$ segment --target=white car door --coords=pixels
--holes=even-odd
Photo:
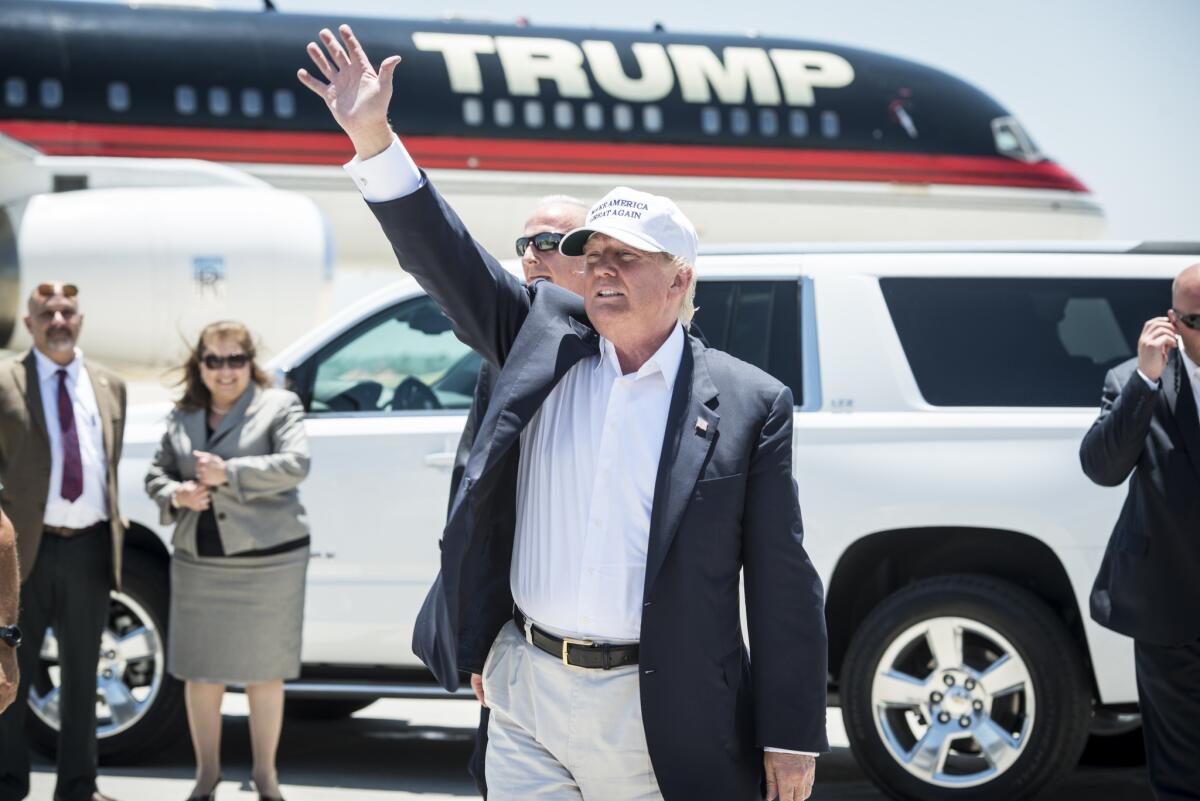
[[[439,540],[444,525],[453,456],[470,404],[480,359],[453,335],[448,320],[428,297],[420,296],[400,302],[341,333],[291,373],[292,382],[306,397],[312,464],[310,476],[302,488],[302,499],[311,520],[314,556],[309,572],[304,631],[304,663],[404,666],[419,664],[410,647],[414,618],[439,566]]]

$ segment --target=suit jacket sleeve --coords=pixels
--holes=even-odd
[[[297,487],[307,476],[310,463],[309,449],[304,426],[304,410],[298,397],[293,396],[288,406],[279,410],[271,424],[271,440],[275,451],[270,454],[229,458],[225,463],[229,484],[239,503],[289,491]]]
[[[772,404],[750,462],[743,521],[743,552],[753,687],[756,706],[757,745],[817,753],[828,751],[825,716],[828,666],[822,583],[803,546],[803,527],[796,486],[792,473],[792,424],[793,402],[791,391],[784,387]]]
[[[458,338],[494,365],[502,366],[530,307],[530,295],[522,283],[509,273],[471,237],[465,225],[427,179],[415,192],[390,201],[368,204],[380,223],[403,269],[412,275],[448,316]]]
[[[1084,473],[1095,483],[1105,486],[1118,486],[1126,480],[1136,465],[1142,453],[1153,418],[1157,394],[1135,370],[1122,385],[1115,371],[1110,370],[1106,376],[1100,414],[1084,437],[1080,450],[1080,458]]]
[[[171,499],[182,483],[171,433],[173,425],[170,421],[151,462],[144,480],[144,485],[147,493],[160,509],[160,524],[167,525],[175,523],[181,511],[171,505]]]

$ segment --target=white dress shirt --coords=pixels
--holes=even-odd
[[[677,324],[658,351],[635,372],[623,376],[613,345],[602,337],[600,353],[577,362],[554,388],[521,435],[521,457],[518,470],[516,529],[511,574],[512,594],[517,605],[534,623],[555,633],[605,642],[635,641],[639,639],[651,509],[671,396],[685,344],[683,328]]]
[[[44,516],[44,525],[73,528],[87,528],[108,518],[107,491],[107,462],[101,419],[95,393],[87,371],[83,366],[83,353],[76,348],[74,359],[63,368],[34,348],[41,397],[51,453],[51,473]],[[83,493],[73,503],[61,496],[64,459],[62,431],[58,411],[59,369],[67,370],[66,387],[71,400],[79,444],[83,478]]]
[[[574,365],[551,392],[521,436],[521,456],[518,469],[517,524],[510,578],[513,600],[531,621],[553,633],[610,642],[639,640],[650,515],[670,399],[686,342],[682,327],[677,325],[662,346],[637,372],[622,376],[613,345],[601,337],[601,352]],[[425,182],[397,136],[390,147],[365,161],[356,157],[343,166],[368,202],[385,202],[413,193]],[[766,751],[818,756],[814,753],[766,747]]]

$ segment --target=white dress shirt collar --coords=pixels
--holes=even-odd
[[[637,380],[656,373],[661,373],[669,391],[673,389],[680,365],[685,341],[684,331],[680,324],[676,324],[670,334],[657,351],[633,374]],[[600,337],[600,358],[595,368],[599,369],[607,363],[618,377],[622,376],[620,364],[614,345],[607,338]]]
[[[82,368],[83,358],[82,351],[78,348],[74,348],[74,359],[66,365],[60,365],[52,360],[35,347],[34,352],[38,371],[39,383],[44,383],[51,378],[55,378],[59,369],[66,369],[68,380],[78,383],[79,373]]]

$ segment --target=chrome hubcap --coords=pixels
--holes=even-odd
[[[1012,767],[1024,750],[1035,719],[1035,692],[1028,668],[1010,642],[992,628],[977,621],[958,617],[940,617],[920,622],[901,633],[886,650],[876,668],[871,691],[871,703],[877,732],[892,758],[908,772],[930,784],[947,787],[972,787],[991,781]]]
[[[101,739],[119,734],[136,724],[152,706],[162,686],[165,658],[162,635],[148,612],[130,596],[114,591],[110,597],[109,615],[101,640],[96,682],[97,736]],[[53,629],[47,629],[40,655],[41,667],[30,688],[28,704],[39,719],[54,730],[60,727],[60,676],[58,643]]]

